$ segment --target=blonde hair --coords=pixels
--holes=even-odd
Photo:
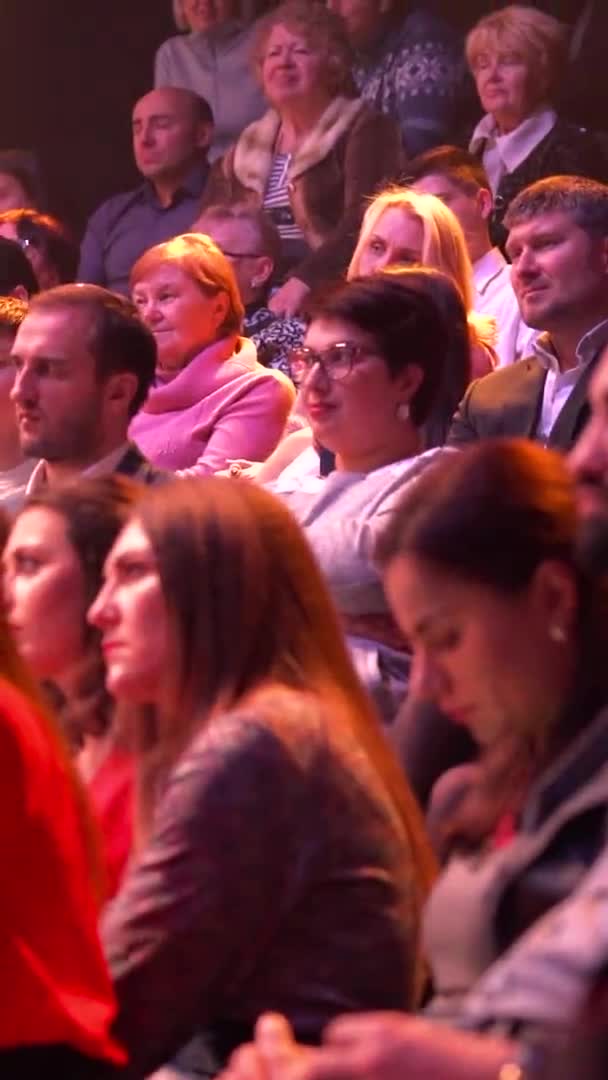
[[[423,242],[420,263],[424,266],[439,270],[448,276],[458,288],[466,310],[472,345],[482,345],[492,349],[496,340],[496,324],[493,318],[481,315],[473,310],[473,282],[472,265],[469,257],[463,232],[459,222],[451,210],[436,196],[403,187],[391,187],[382,192],[372,201],[364,215],[357,244],[347,272],[347,281],[361,276],[360,264],[361,258],[380,219],[387,210],[396,209],[415,217],[421,222],[423,229]]]
[[[230,262],[215,243],[207,235],[196,233],[187,233],[150,248],[135,262],[130,274],[130,288],[159,267],[167,263],[175,264],[196,283],[206,295],[214,296],[223,291],[228,298],[229,308],[220,330],[220,336],[241,332],[244,315],[244,309],[236,279]]]
[[[520,4],[513,4],[481,18],[466,37],[466,55],[469,66],[473,73],[479,56],[485,52],[495,52],[507,48],[521,55],[533,74],[540,97],[551,96],[561,75],[567,55],[568,28],[556,18],[535,8]]]
[[[321,4],[305,0],[285,0],[279,6],[259,21],[254,42],[252,57],[258,80],[262,82],[262,68],[268,39],[275,26],[285,26],[301,34],[309,45],[319,50],[325,57],[325,71],[327,88],[332,94],[358,96],[352,75],[352,54],[342,19]]]

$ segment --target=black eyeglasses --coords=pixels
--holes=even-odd
[[[302,381],[315,364],[318,364],[326,378],[332,381],[340,381],[346,379],[350,374],[355,363],[363,357],[371,354],[371,350],[349,342],[338,342],[320,351],[303,346],[291,350],[288,356],[288,360],[291,377],[296,385]]]

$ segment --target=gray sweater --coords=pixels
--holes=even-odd
[[[215,121],[215,133],[209,156],[211,160],[220,157],[239,136],[246,126],[260,117],[267,107],[260,87],[254,75],[251,59],[252,29],[230,21],[212,31],[183,34],[170,38],[161,45],[156,54],[154,80],[156,87],[173,86],[191,90],[205,99],[211,107]]]

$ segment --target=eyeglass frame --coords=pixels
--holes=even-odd
[[[334,343],[322,350],[314,350],[307,346],[302,345],[290,350],[287,357],[288,366],[291,378],[298,386],[317,363],[328,382],[342,382],[349,378],[358,359],[365,356],[379,355],[367,347],[346,341]],[[337,349],[349,349],[349,356],[342,359],[347,359],[349,369],[342,375],[331,374],[331,367],[324,358],[329,353]],[[303,354],[311,359],[310,363],[306,364],[303,376],[299,378],[293,372],[294,359],[297,354]]]

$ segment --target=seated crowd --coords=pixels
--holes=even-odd
[[[80,244],[49,211],[33,153],[0,151],[0,741],[4,747],[2,826],[10,863],[0,902],[0,964],[6,987],[0,1027],[0,1076],[71,1080],[402,1080],[594,1080],[608,1071],[608,846],[608,159],[605,137],[559,116],[557,84],[576,52],[568,27],[536,7],[512,3],[482,16],[462,43],[441,17],[397,0],[283,0],[251,26],[234,0],[173,0],[178,34],[159,46],[152,88],[132,109],[133,153],[143,183],[95,209]],[[466,128],[465,56],[484,116]]]

